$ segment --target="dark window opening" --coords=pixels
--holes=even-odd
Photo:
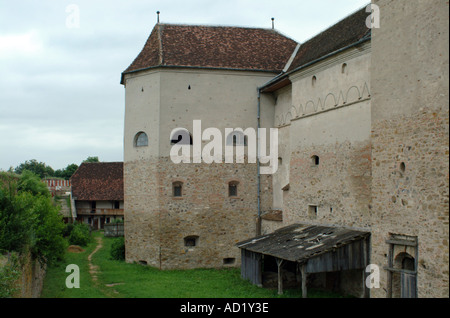
[[[238,182],[230,182],[228,186],[229,194],[230,197],[236,197],[237,195],[237,190]]]
[[[234,258],[224,258],[223,260],[223,264],[226,265],[231,265],[235,264],[235,260],[237,259]]]
[[[234,131],[229,134],[226,139],[226,145],[229,146],[247,146],[248,140],[248,136],[243,133],[244,132],[238,131]]]
[[[120,209],[120,201],[114,201],[114,209]]]
[[[172,145],[180,143],[182,145],[191,145],[193,144],[193,140],[191,134],[186,130],[183,129],[176,131],[172,136],[170,141]]]
[[[308,213],[309,217],[317,217],[318,211],[318,207],[314,205],[309,205],[308,208]]]
[[[320,160],[318,156],[317,155],[313,155],[311,158],[312,162],[312,165],[317,166],[319,165]]]
[[[184,238],[184,246],[189,247],[194,247],[198,245],[198,236],[189,236]]]
[[[173,185],[173,196],[176,197],[182,197],[182,183],[180,182],[174,182]]]

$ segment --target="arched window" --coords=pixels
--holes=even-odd
[[[173,182],[172,187],[173,193],[173,197],[182,197],[182,189],[183,183],[178,181],[177,182]]]
[[[229,197],[237,197],[238,193],[238,186],[239,182],[236,181],[232,181],[228,183],[228,193]]]
[[[341,72],[342,74],[346,74],[347,70],[347,64],[345,63],[343,63],[341,68]]]
[[[188,130],[183,128],[178,128],[180,129],[173,130],[170,137],[170,142],[173,146],[173,144],[187,145],[191,145],[193,144],[192,137]]]
[[[227,135],[226,141],[226,145],[229,146],[247,146],[247,136],[241,131],[233,131]]]
[[[316,83],[317,79],[316,76],[313,76],[312,79],[312,86],[314,87]]]
[[[318,166],[320,162],[320,160],[318,156],[317,155],[313,155],[311,158],[311,162],[312,166]]]
[[[135,147],[139,147],[148,146],[148,137],[146,133],[141,131],[136,134],[134,140],[134,145]]]

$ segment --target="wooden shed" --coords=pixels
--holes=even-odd
[[[307,297],[307,278],[309,273],[338,272],[348,270],[362,270],[362,279],[359,283],[363,292],[363,297],[369,297],[369,290],[365,287],[366,266],[370,264],[370,240],[370,232],[341,227],[334,227],[318,225],[293,224],[269,234],[239,242],[236,246],[241,249],[241,276],[245,279],[249,279],[253,284],[262,286],[262,280],[264,261],[270,257],[275,259],[278,273],[278,292],[283,293],[283,269],[289,262],[290,266],[294,265],[295,269],[301,276],[302,296]]]

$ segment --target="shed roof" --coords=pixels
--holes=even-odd
[[[82,163],[71,178],[72,192],[73,197],[77,200],[98,201],[106,200],[109,201],[120,201],[124,199],[123,176],[123,162],[99,162],[97,163]]]
[[[272,29],[242,27],[220,26],[181,25],[175,24],[156,24],[142,50],[132,63],[122,74],[122,83],[124,74],[154,67],[187,67],[244,70],[263,71],[278,73],[282,71],[298,43]]]
[[[253,252],[276,257],[282,259],[294,262],[302,262],[314,257],[334,250],[348,244],[365,238],[369,236],[370,232],[361,231],[342,227],[334,227],[318,225],[293,224],[266,235],[250,239],[237,243],[237,247]]]

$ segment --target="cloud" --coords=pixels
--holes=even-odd
[[[150,1],[132,0],[128,1],[84,0],[23,0],[19,2],[2,1],[0,13],[0,62],[2,73],[0,80],[0,168],[5,170],[33,158],[51,165],[55,169],[62,168],[73,162],[78,164],[89,156],[96,156],[105,161],[117,161],[123,158],[124,89],[120,83],[120,75],[139,53],[156,22],[156,10],[160,11],[161,23],[178,23],[249,26],[271,28],[271,17],[275,17],[275,27],[284,34],[298,41],[304,41],[370,1],[354,0],[288,1],[212,0],[154,0]],[[71,28],[66,22],[74,10],[67,10],[73,3],[79,10],[79,27]]]

